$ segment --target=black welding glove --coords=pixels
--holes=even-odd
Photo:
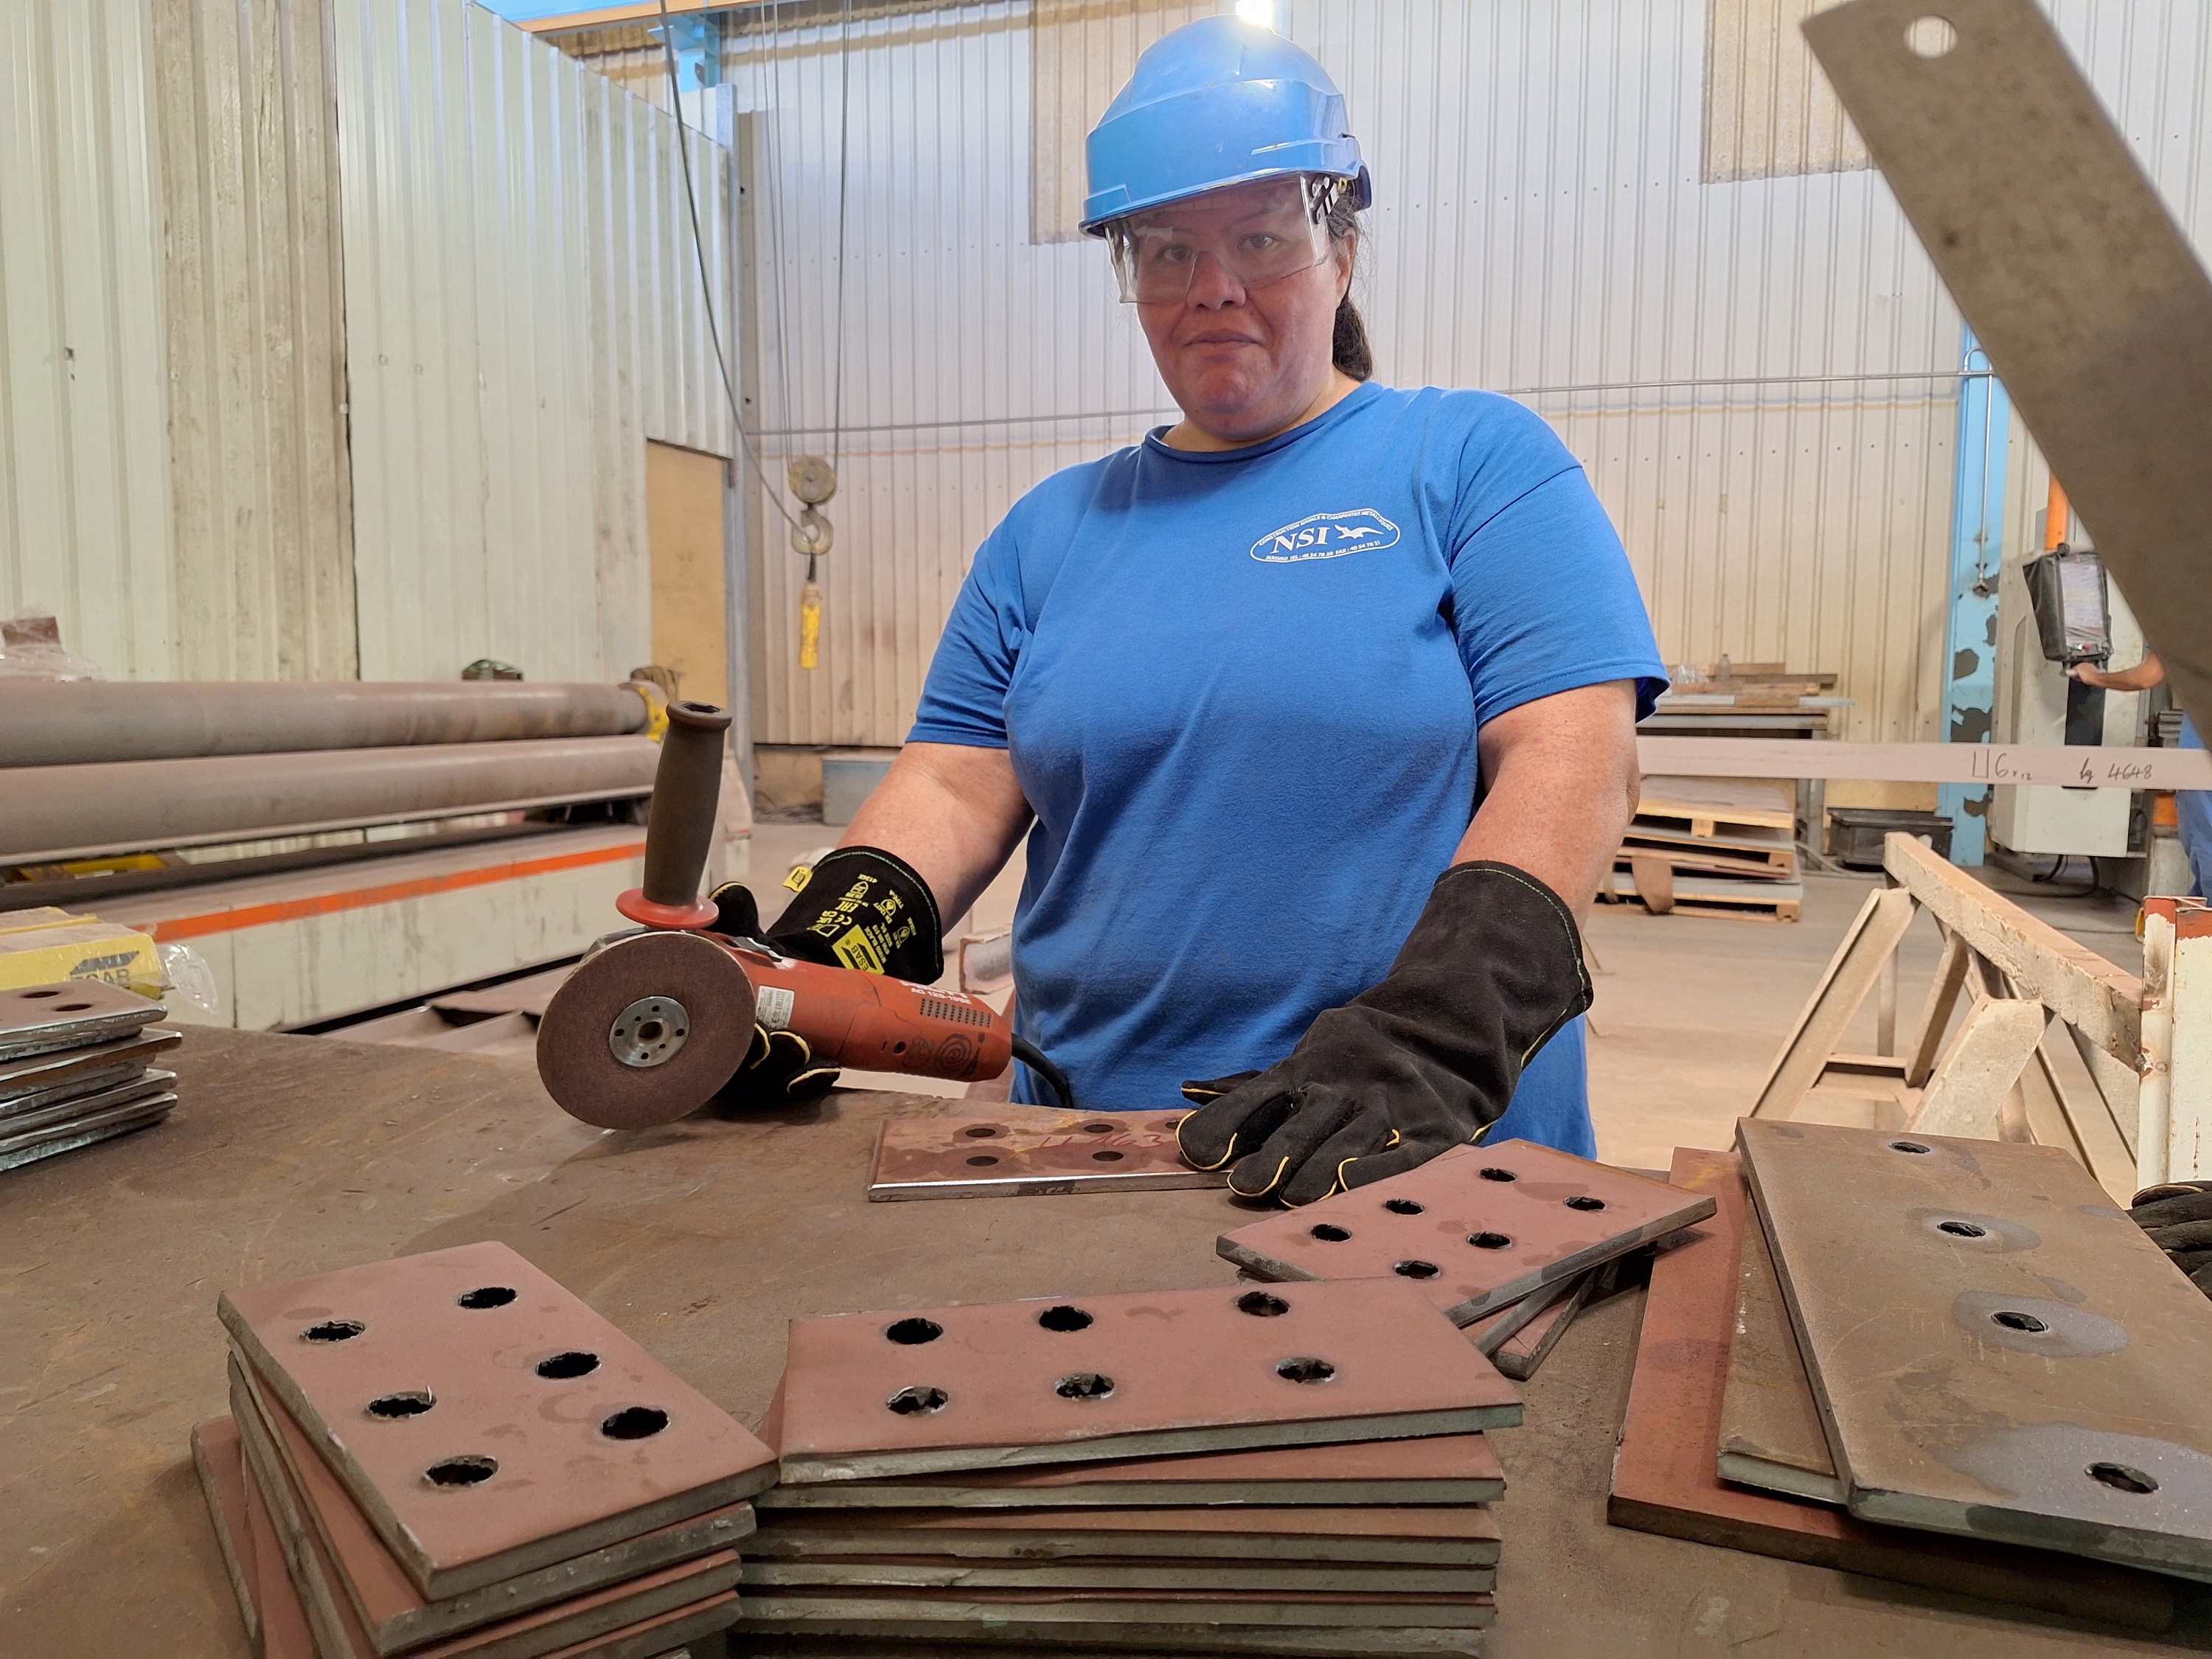
[[[837,849],[798,876],[795,894],[773,930],[763,933],[756,896],[744,883],[726,883],[709,895],[718,911],[713,931],[734,938],[760,939],[793,958],[929,984],[943,972],[941,931],[934,899],[926,883],[902,860],[880,849],[854,847]],[[744,1106],[816,1099],[838,1082],[838,1067],[816,1060],[805,1038],[788,1030],[769,1030],[758,1024],[746,1062],[720,1094],[724,1103]]]
[[[1184,1159],[1198,1169],[1229,1169],[1231,1191],[1246,1197],[1272,1194],[1293,1206],[1404,1171],[1472,1139],[1505,1111],[1526,1062],[1592,999],[1577,929],[1568,907],[1542,882],[1510,865],[1474,861],[1446,870],[1385,980],[1347,1005],[1319,1015],[1289,1058],[1265,1072],[1186,1085],[1184,1093],[1201,1108],[1183,1119],[1177,1135]]]
[[[2199,1180],[2157,1185],[2137,1193],[2130,1214],[2177,1267],[2209,1296],[2212,1296],[2212,1181]]]

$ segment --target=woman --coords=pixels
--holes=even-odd
[[[1373,384],[1363,325],[1348,296],[1370,186],[1336,88],[1312,58],[1273,33],[1219,16],[1189,24],[1152,46],[1091,137],[1086,230],[1103,238],[1182,420],[1133,447],[1053,476],[1020,501],[980,550],[938,648],[910,740],[836,852],[817,867],[775,932],[787,948],[928,981],[941,969],[936,918],[963,914],[1028,832],[1028,873],[1014,930],[1018,1026],[1068,1074],[1084,1110],[1157,1109],[1182,1081],[1205,1106],[1184,1121],[1185,1157],[1231,1172],[1236,1190],[1298,1202],[1400,1170],[1480,1135],[1513,1106],[1503,1131],[1590,1154],[1580,1016],[1589,999],[1576,928],[1634,810],[1634,726],[1666,680],[1620,542],[1572,457],[1534,414],[1484,392],[1393,392]],[[769,1072],[827,1084],[793,1049]]]

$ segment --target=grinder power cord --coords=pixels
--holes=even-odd
[[[1298,1205],[1414,1168],[1455,1146],[1473,1142],[1506,1110],[1525,1065],[1562,1026],[1591,1006],[1591,988],[1570,909],[1542,881],[1510,865],[1477,860],[1446,870],[1385,979],[1345,1006],[1321,1013],[1288,1058],[1265,1072],[1184,1085],[1184,1093],[1201,1107],[1182,1121],[1177,1137],[1184,1158],[1200,1170],[1229,1169],[1232,1192]]]

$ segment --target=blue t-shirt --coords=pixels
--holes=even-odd
[[[1638,679],[1638,719],[1666,683],[1647,616],[1620,542],[1577,463],[1539,416],[1504,398],[1480,392],[1397,391],[1366,384],[1317,419],[1262,443],[1223,453],[1176,450],[1159,438],[1051,476],[1019,501],[981,547],[935,653],[911,741],[1006,748],[1036,819],[1013,936],[1018,1027],[1066,1071],[1084,1110],[1153,1109],[1178,1102],[1182,1081],[1270,1066],[1287,1054],[1315,1017],[1382,980],[1467,830],[1477,800],[1477,728],[1529,700],[1601,682]],[[1505,1129],[1590,1151],[1578,1021],[1532,1062]],[[1017,1097],[1040,1097],[1024,1072]]]

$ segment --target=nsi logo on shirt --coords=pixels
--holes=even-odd
[[[1265,535],[1252,545],[1249,556],[1257,561],[1267,562],[1293,562],[1336,557],[1359,551],[1393,546],[1400,540],[1400,528],[1373,508],[1363,508],[1346,512],[1314,514]]]

